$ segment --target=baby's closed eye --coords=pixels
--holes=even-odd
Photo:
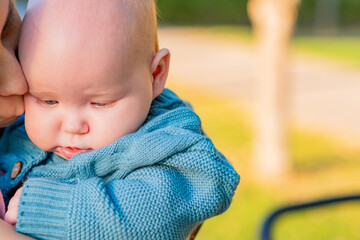
[[[91,102],[91,106],[92,105],[96,107],[110,107],[117,101],[112,101],[110,102]]]
[[[98,102],[91,102],[91,104],[95,106],[102,107],[106,106],[108,103]]]
[[[42,103],[49,106],[53,106],[57,104],[59,102],[56,100],[44,100],[40,99],[41,103]]]

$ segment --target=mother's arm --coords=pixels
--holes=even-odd
[[[14,240],[35,240],[35,239],[24,235],[19,233],[15,231],[15,228],[11,225],[0,219],[0,233],[1,239]]]
[[[19,35],[21,23],[21,19],[17,10],[12,1],[13,0],[0,0],[0,29],[2,29],[0,36],[1,41],[0,44],[0,128],[8,125],[15,121],[17,117],[24,112],[24,107],[22,95],[26,93],[27,89],[27,84],[22,70],[19,63],[16,55],[18,44]]]
[[[27,90],[27,85],[21,68],[16,56],[21,20],[12,0],[0,0],[0,60],[0,128],[11,124],[20,115],[24,112],[23,98],[22,96]],[[34,239],[16,232],[13,226],[0,219],[0,239],[17,240],[34,240]]]

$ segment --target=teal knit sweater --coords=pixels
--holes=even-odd
[[[170,240],[185,239],[195,226],[206,219],[224,212],[229,206],[239,181],[239,176],[221,153],[217,151],[209,138],[203,135],[199,117],[169,89],[165,91],[153,101],[147,120],[137,132],[121,138],[114,143],[92,152],[75,155],[69,162],[54,154],[43,151],[30,142],[25,131],[22,118],[6,130],[0,142],[0,167],[7,173],[0,177],[0,187],[5,196],[23,182],[24,186],[18,209],[17,231],[24,233],[39,239],[59,239],[90,240],[125,239],[138,240],[155,239]],[[11,169],[18,160],[22,162],[21,172],[13,181],[10,177]],[[4,201],[9,201],[7,196]]]

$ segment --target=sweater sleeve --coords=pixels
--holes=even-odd
[[[138,131],[121,138],[114,143],[92,152],[75,155],[73,159],[65,164],[40,165],[33,168],[27,176],[19,203],[16,230],[39,239],[54,240],[60,239],[79,240],[83,239],[100,240],[109,239],[170,240],[185,239],[195,226],[206,219],[224,212],[229,206],[239,181],[239,176],[221,153],[216,150],[209,138],[201,135],[202,131],[200,119],[177,98],[168,94],[157,98],[145,123]]]
[[[130,173],[126,178],[111,181],[107,184],[100,178],[92,178],[72,183],[46,178],[30,178],[25,182],[18,210],[18,216],[17,231],[24,233],[39,239],[90,239],[94,240],[101,239],[139,239],[143,240],[150,239],[185,239],[190,232],[197,224],[210,217],[219,214],[227,209],[229,205],[239,179],[237,174],[232,175],[232,179],[228,180],[233,182],[231,189],[226,189],[219,177],[227,178],[225,175],[214,177],[205,172],[199,173],[194,165],[193,171],[182,168],[182,164],[175,157],[171,160],[178,163],[177,167],[165,165],[156,165],[140,168]],[[178,156],[179,160],[184,158]]]

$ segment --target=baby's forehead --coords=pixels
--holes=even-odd
[[[36,62],[45,66],[48,64],[60,64],[63,70],[73,69],[68,63],[85,65],[91,68],[99,68],[101,64],[115,68],[118,66],[125,66],[142,61],[147,64],[151,62],[154,52],[154,31],[150,31],[156,27],[144,17],[140,10],[142,8],[135,4],[141,2],[152,2],[152,0],[109,0],[105,1],[91,0],[74,0],[70,1],[56,0],[49,1],[45,0],[30,0],[27,12],[24,19],[19,48],[20,60],[28,59],[27,62]]]
[[[79,79],[117,79],[113,76],[126,75],[133,71],[135,66],[139,68],[150,67],[153,54],[151,47],[143,48],[143,40],[139,36],[146,38],[139,28],[138,14],[132,13],[131,7],[126,5],[135,0],[109,0],[105,1],[85,0],[74,0],[70,1],[56,0],[30,0],[29,7],[24,19],[21,35],[19,49],[20,60],[29,82],[35,79],[69,79],[75,81]],[[117,2],[124,2],[119,6]],[[140,52],[146,52],[146,56]],[[141,56],[136,58],[132,56]]]
[[[152,10],[155,8],[153,0],[109,0],[105,1],[91,0],[74,0],[70,1],[56,0],[49,1],[45,0],[30,0],[24,22],[25,33],[36,34],[47,37],[46,34],[60,38],[56,41],[65,40],[63,36],[72,41],[80,40],[85,43],[89,41],[94,41],[94,44],[109,44],[109,42],[118,42],[117,46],[123,43],[130,47],[139,43],[138,47],[142,47],[156,38],[154,36],[156,20],[156,13]]]
[[[114,38],[119,37],[123,38],[128,35],[137,13],[127,6],[129,4],[122,4],[126,1],[112,0],[105,1],[83,0],[76,0],[70,1],[54,0],[50,1],[42,0],[31,0],[24,20],[26,22],[30,22],[30,30],[40,31],[43,36],[47,34],[64,35],[70,38],[81,36],[90,40],[93,38],[98,38],[104,35],[108,38]]]

